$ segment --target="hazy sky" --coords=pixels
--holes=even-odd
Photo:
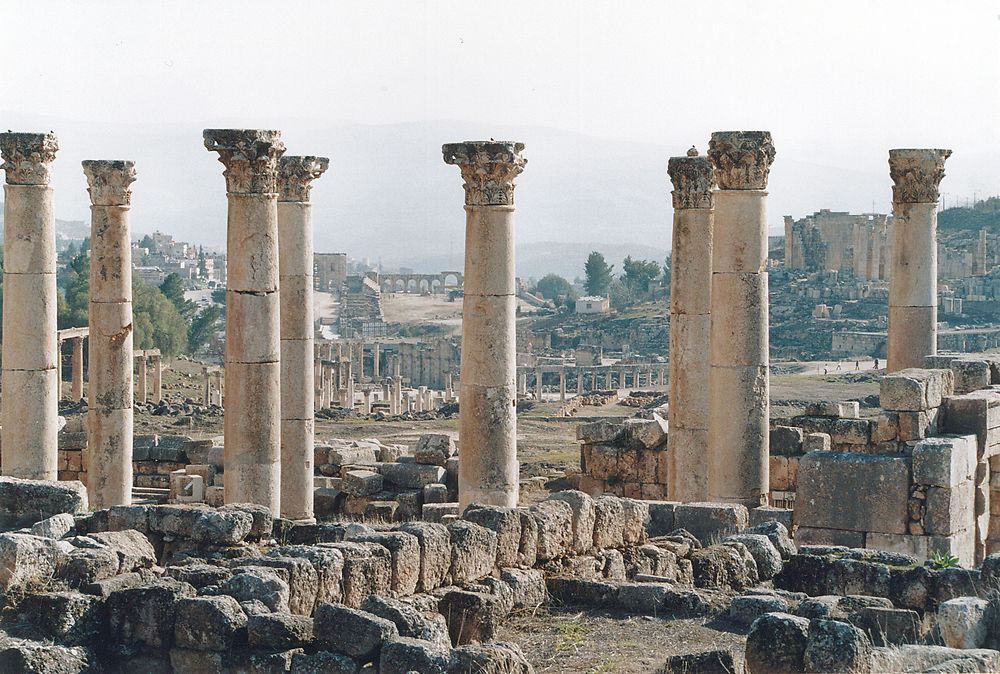
[[[4,53],[0,92],[0,127],[7,113],[117,123],[155,123],[191,126],[194,139],[203,127],[252,125],[291,129],[304,120],[380,124],[419,120],[459,120],[479,124],[485,137],[495,124],[548,126],[602,138],[656,142],[679,138],[705,139],[713,129],[771,129],[781,157],[885,174],[888,147],[950,147],[956,152],[948,168],[961,176],[963,158],[1000,155],[1000,3],[995,0],[700,1],[696,2],[400,0],[396,2],[210,1],[186,2],[0,0]],[[1000,174],[955,184],[999,193]],[[286,145],[306,147],[308,139],[286,135]]]

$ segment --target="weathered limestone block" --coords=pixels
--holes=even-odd
[[[809,416],[819,416],[835,418],[856,419],[859,417],[859,403],[856,401],[848,401],[844,402],[821,402],[808,404],[805,409],[805,414]]]
[[[729,618],[735,622],[748,627],[759,617],[768,613],[788,613],[789,605],[787,601],[781,597],[770,595],[752,595],[735,596],[729,606]]]
[[[372,471],[358,470],[349,470],[344,475],[342,485],[344,490],[348,495],[362,497],[376,494],[383,490],[383,475]]]
[[[571,549],[573,539],[572,520],[573,516],[572,507],[564,501],[556,500],[546,500],[534,505],[530,506],[529,511],[537,523],[537,538],[536,553],[538,561],[547,561],[561,556]]]
[[[975,487],[971,479],[967,479],[961,483],[952,487],[930,487],[927,491],[923,523],[925,534],[947,536],[959,533],[974,526]]]
[[[731,544],[713,545],[708,547],[692,551],[691,556],[695,586],[701,588],[731,588],[737,591],[741,591],[756,584],[758,580],[755,561],[742,544],[735,543]]]
[[[831,620],[815,619],[809,623],[808,640],[803,660],[806,672],[835,672],[866,673],[871,671],[871,661],[873,648],[866,634],[849,623]]]
[[[937,370],[914,368],[908,368],[885,375],[880,383],[880,404],[883,409],[895,411],[920,411],[939,407],[945,398],[954,394],[954,375],[951,370]]]
[[[124,645],[143,645],[153,648],[169,648],[174,642],[175,625],[178,612],[178,605],[181,599],[194,596],[195,592],[191,585],[170,579],[160,579],[145,585],[113,591],[107,598],[110,639],[112,643]]]
[[[720,503],[684,503],[677,506],[675,510],[675,527],[684,529],[694,535],[701,542],[707,544],[714,542],[731,535],[740,533],[748,526],[749,518],[749,513],[746,507],[740,504]]]
[[[401,525],[400,530],[415,537],[420,545],[420,567],[417,587],[420,592],[429,592],[444,584],[450,573],[451,561],[451,547],[449,529],[441,524],[426,522],[409,522]]]
[[[411,638],[403,636],[383,643],[379,658],[379,674],[407,674],[411,672],[425,672],[429,674],[446,674],[450,659],[450,647],[417,638]]]
[[[283,571],[282,578],[288,585],[289,590],[288,607],[292,613],[300,615],[311,615],[316,604],[319,584],[319,574],[309,560],[299,557],[281,557],[273,556],[252,558],[245,562],[241,560],[238,566],[234,567],[234,571],[238,571],[248,568],[261,567]]]
[[[297,674],[358,674],[358,665],[352,658],[327,651],[318,651],[310,654],[302,653],[296,653],[292,656],[290,672]]]
[[[313,644],[313,619],[305,616],[293,615],[278,613],[268,613],[249,616],[247,622],[248,645],[253,649],[271,651],[275,651],[299,648]]]
[[[59,542],[52,539],[18,533],[2,533],[0,537],[0,591],[7,592],[25,588],[31,584],[52,577],[66,556]]]
[[[866,419],[837,419],[832,422],[830,431],[831,441],[835,444],[840,444],[859,445],[864,446],[869,444],[870,440],[870,422]]]
[[[979,457],[986,458],[1000,453],[1000,391],[990,389],[947,398],[944,403],[944,430],[949,433],[964,434],[975,434],[977,438]]]
[[[910,475],[910,462],[907,457],[825,452],[810,452],[800,461],[794,519],[802,526],[868,532],[907,534]],[[856,492],[868,495],[864,500],[843,499],[843,486],[849,483]]]
[[[646,449],[655,449],[663,446],[667,440],[667,422],[654,413],[653,419],[627,419],[622,423],[623,429],[622,440],[626,448],[639,450]]]
[[[990,387],[991,382],[991,364],[986,360],[956,359],[951,361],[950,367],[955,377],[954,392],[959,395]]]
[[[803,432],[801,428],[789,426],[775,426],[769,432],[769,451],[772,456],[796,456],[803,453]]]
[[[445,467],[448,459],[455,455],[456,451],[454,439],[445,434],[425,434],[420,436],[414,448],[414,456],[417,463]]]
[[[219,588],[219,593],[229,595],[241,603],[256,600],[261,601],[270,611],[289,612],[289,602],[291,594],[288,582],[288,572],[280,568],[268,568],[261,566],[243,567],[223,583]]]
[[[483,506],[473,503],[468,507],[463,515],[464,519],[484,527],[494,532],[497,536],[497,553],[496,566],[500,568],[513,566],[517,563],[521,537],[521,517],[515,508],[496,506]]]
[[[975,597],[961,597],[945,601],[938,608],[937,621],[945,647],[961,649],[975,649],[984,647],[990,628],[989,601]]]
[[[507,615],[510,609],[497,595],[463,590],[453,590],[444,594],[439,603],[438,610],[445,616],[453,645],[459,645],[492,640],[501,622]]]
[[[359,608],[368,595],[388,596],[391,591],[392,576],[391,553],[382,546],[372,542],[347,542],[323,544],[320,546],[338,550],[344,558],[343,574],[343,603],[350,608]]]
[[[577,425],[577,440],[586,445],[604,444],[613,445],[617,444],[623,436],[624,432],[624,428],[622,424],[607,420],[596,421]]]
[[[623,512],[623,541],[625,545],[639,545],[646,541],[647,527],[649,520],[649,508],[647,502],[631,498],[623,498],[622,502]]]
[[[530,568],[536,564],[537,560],[538,532],[539,522],[528,508],[520,507],[516,509],[520,519],[521,533],[518,548],[518,564],[523,567]]]
[[[974,477],[976,468],[976,442],[973,436],[943,436],[925,439],[913,445],[912,454],[913,483],[943,487],[954,487]]]
[[[210,651],[227,651],[238,645],[246,636],[247,618],[237,601],[230,596],[220,596],[181,598],[176,603],[176,618],[174,632],[175,643],[179,647]]]
[[[551,495],[548,499],[564,501],[569,504],[572,510],[572,551],[578,554],[585,554],[594,546],[595,530],[595,511],[594,500],[583,492],[572,490],[565,490]]]
[[[986,672],[1000,670],[1000,653],[990,649],[961,650],[942,646],[931,646],[908,644],[904,644],[890,649],[876,649],[873,655],[872,672],[907,672],[950,671]]]
[[[756,564],[759,579],[763,581],[769,580],[778,574],[782,568],[782,557],[778,551],[767,536],[762,534],[747,534],[734,535],[725,539],[726,542],[737,542],[743,544],[750,553]]]
[[[353,541],[374,543],[383,546],[390,552],[391,570],[391,590],[395,596],[407,596],[415,592],[420,578],[421,554],[421,548],[419,540],[411,534],[401,531],[388,531],[350,537]]]
[[[9,527],[26,526],[61,513],[77,514],[88,512],[88,500],[85,486],[79,481],[60,481],[28,480],[2,476],[0,480],[0,522]]]
[[[970,527],[947,536],[890,534],[871,532],[866,535],[866,544],[869,548],[911,555],[921,561],[929,560],[936,555],[955,555],[963,566],[975,565],[974,531],[970,523]]]
[[[270,552],[271,556],[306,560],[313,565],[317,575],[315,604],[324,603],[335,603],[341,601],[343,594],[343,584],[342,575],[344,563],[344,557],[340,550],[327,547],[308,545],[291,545],[280,547]]]
[[[454,583],[459,584],[477,580],[489,575],[496,566],[498,534],[484,527],[469,521],[459,520],[448,524],[451,548],[451,575]]]
[[[104,532],[93,533],[89,536],[100,545],[115,553],[119,561],[118,574],[127,573],[144,568],[150,568],[156,564],[157,560],[155,550],[149,539],[138,531],[126,530],[127,531]]]
[[[747,638],[745,658],[749,674],[765,673],[770,674],[796,674],[804,671],[804,658],[808,641],[809,623],[807,619],[779,612],[764,614],[752,623]]]
[[[330,604],[322,604],[317,607],[314,619],[314,634],[317,644],[364,662],[369,662],[379,653],[384,642],[398,637],[398,630],[392,622],[366,612],[346,607]]]
[[[810,433],[805,435],[803,442],[803,450],[807,453],[821,451],[830,451],[832,444],[831,436],[827,433]]]
[[[372,596],[367,599],[362,607],[363,610],[394,623],[402,637],[426,640],[446,648],[450,647],[447,625],[443,616],[429,606],[414,602]]]
[[[106,617],[103,600],[97,597],[70,591],[60,591],[33,594],[30,601],[23,601],[18,608],[18,618],[39,631],[44,638],[70,645],[86,645],[95,643],[104,636]]]
[[[915,412],[899,412],[895,413],[898,426],[897,436],[899,441],[906,442],[920,440],[938,434],[938,421],[942,416],[940,412],[942,408],[938,407],[930,410]]]
[[[436,465],[413,463],[383,463],[379,469],[385,481],[403,489],[421,489],[428,484],[444,482],[446,477],[446,469]]]
[[[452,650],[451,664],[448,674],[463,674],[467,672],[488,672],[492,671],[513,674],[531,674],[534,670],[517,645],[509,642],[493,642],[488,644],[471,644],[458,647]]]
[[[74,517],[68,513],[62,513],[37,522],[31,526],[31,534],[37,536],[58,540],[72,532],[75,525]]]

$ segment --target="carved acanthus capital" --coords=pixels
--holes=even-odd
[[[281,157],[278,162],[277,177],[278,201],[295,202],[308,202],[311,189],[311,182],[319,177],[328,169],[329,159],[325,157],[307,156],[286,156]]]
[[[709,144],[708,155],[715,169],[715,177],[720,189],[727,190],[766,190],[769,170],[775,156],[775,152],[770,132],[764,131],[727,131],[713,133]]]
[[[519,142],[497,141],[486,141],[444,144],[442,148],[445,163],[459,166],[464,183],[467,206],[514,206],[515,178],[522,172],[527,161],[521,154],[525,146]]]
[[[692,155],[690,150],[687,156],[681,157],[671,157],[668,161],[668,172],[674,188],[672,193],[673,209],[710,209],[714,206],[713,191],[715,184],[714,168],[708,157],[697,155],[697,151]]]
[[[277,162],[285,150],[280,131],[274,130],[234,129],[207,129],[203,131],[204,143],[207,150],[219,152],[219,159],[225,166],[224,175],[226,179],[228,194],[275,194],[276,188]]]
[[[951,155],[952,151],[947,149],[891,149],[889,153],[890,176],[894,183],[893,190],[893,202],[898,203],[936,203],[939,199],[939,185],[945,174],[944,169],[945,160]]]
[[[92,204],[100,206],[129,205],[131,200],[131,185],[135,180],[136,174],[134,161],[128,160],[86,160],[82,162]]]
[[[48,185],[50,181],[50,169],[58,148],[57,136],[53,133],[25,133],[8,132],[0,134],[0,155],[4,160],[0,167],[6,171],[6,183],[14,185]]]

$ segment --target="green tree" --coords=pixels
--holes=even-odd
[[[570,298],[574,298],[576,292],[571,284],[564,278],[555,274],[548,274],[536,283],[536,293],[549,300],[555,300],[562,297]]]
[[[634,260],[628,255],[623,262],[623,272],[622,279],[623,283],[635,292],[642,293],[648,291],[650,284],[660,275],[661,271],[659,263],[649,260]]]
[[[193,318],[188,329],[188,347],[191,352],[195,352],[207,345],[216,331],[223,314],[223,308],[218,305],[210,305],[201,309]]]
[[[150,235],[146,234],[141,240],[139,246],[148,250],[151,252],[155,252],[155,243]]]
[[[80,251],[69,263],[63,273],[63,301],[57,305],[57,324],[60,329],[75,327],[83,327],[89,325],[89,279],[90,273],[89,240],[86,240]]]
[[[170,356],[186,352],[187,345],[188,324],[175,306],[158,288],[136,281],[133,285],[133,340],[135,349],[144,349],[159,348],[164,355]]]
[[[175,307],[182,316],[187,320],[193,319],[194,314],[197,309],[196,304],[184,298],[184,287],[182,279],[179,274],[175,272],[168,275],[160,285],[159,288],[163,294]]]
[[[589,255],[585,265],[585,287],[588,294],[593,295],[601,295],[605,294],[612,280],[613,265],[608,265],[604,257],[601,253],[594,251]]]

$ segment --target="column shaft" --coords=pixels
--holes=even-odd
[[[313,292],[313,232],[311,207],[309,196],[311,181],[327,169],[328,159],[316,157],[284,156],[278,161],[278,207],[279,263],[281,310],[281,516],[293,520],[313,520],[314,444],[314,390],[311,377],[314,347]]]
[[[693,149],[684,157],[672,157],[667,167],[673,184],[673,220],[671,270],[669,353],[670,376],[667,493],[671,501],[708,501],[709,456],[708,451],[709,404],[707,383],[710,377],[709,352],[711,325],[712,252],[713,246],[713,199],[714,175],[710,160]],[[652,386],[652,370],[649,370],[648,385]]]
[[[28,479],[56,480],[57,476],[57,447],[59,380],[56,313],[57,309],[55,230],[52,190],[49,186],[49,169],[58,147],[55,135],[49,134],[3,133],[0,137],[0,146],[6,174],[4,213],[3,325],[2,344],[2,398],[0,402],[0,420],[3,450],[0,465],[3,475]]]
[[[459,432],[462,451],[459,467],[459,493],[460,511],[471,503],[516,507],[519,493],[519,468],[516,443],[516,366],[513,179],[523,170],[522,143],[489,143],[446,144],[443,149],[445,163],[459,165],[465,184],[466,202],[465,275],[463,307]]]
[[[716,193],[713,229],[710,342],[709,407],[709,498],[713,501],[742,503],[752,508],[766,503],[769,487],[768,463],[769,417],[769,360],[768,347],[766,181],[774,150],[768,132],[726,132],[713,134],[709,151],[720,190]]]
[[[71,399],[77,402],[83,399],[84,381],[84,366],[83,349],[84,337],[77,337],[72,339],[71,374]]]
[[[147,359],[144,353],[136,358],[137,378],[137,402],[142,403],[147,403]]]
[[[890,175],[894,182],[892,240],[890,251],[891,264],[888,325],[887,370],[891,372],[906,368],[924,367],[924,356],[937,354],[937,214],[938,186],[944,175],[944,163],[952,151],[931,149],[890,150]]]
[[[130,185],[135,179],[134,163],[130,161],[84,161],[83,166],[88,182],[92,205],[89,334],[90,383],[88,401],[88,442],[89,460],[87,483],[89,501],[94,508],[131,504],[133,478],[132,453],[133,429],[133,360],[131,250],[129,221]],[[140,388],[145,389],[144,356],[140,360]]]
[[[266,506],[275,514],[280,513],[280,335],[276,185],[276,163],[285,150],[278,131],[255,130],[205,130],[205,147],[219,152],[227,184],[228,210],[227,233],[227,310],[225,367],[228,389],[224,419],[225,453],[225,502],[230,503],[252,503]]]
[[[160,355],[155,355],[151,357],[152,359],[153,370],[152,391],[152,398],[153,402],[158,403],[162,400],[162,359]]]

